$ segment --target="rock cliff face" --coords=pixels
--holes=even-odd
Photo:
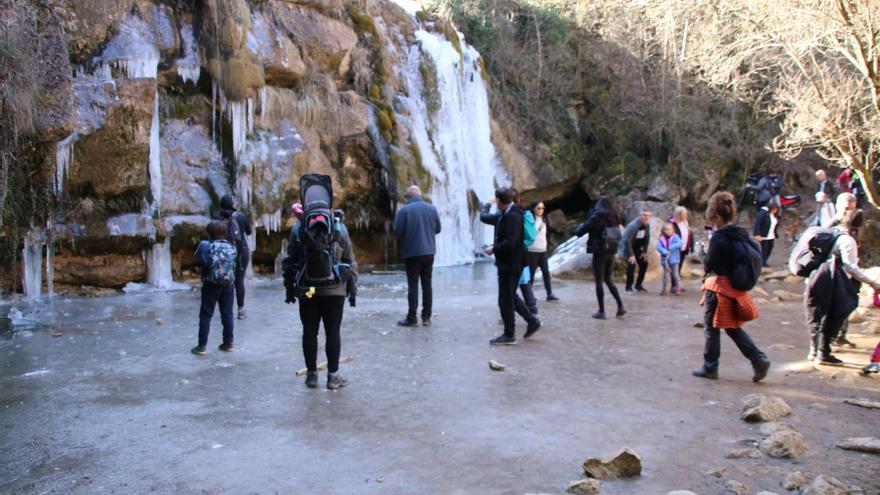
[[[1,285],[36,295],[53,282],[114,287],[145,281],[164,287],[191,270],[189,255],[224,194],[233,194],[258,229],[249,241],[255,249],[255,271],[272,271],[292,222],[287,207],[298,198],[298,178],[305,172],[325,173],[333,177],[336,205],[345,210],[363,262],[394,261],[393,241],[387,233],[405,186],[415,182],[428,192],[444,218],[445,263],[468,262],[486,234],[474,219],[473,200],[487,200],[496,184],[514,182],[521,187],[535,186],[535,176],[491,119],[479,55],[447,22],[409,14],[392,2],[365,0],[206,0],[202,2],[128,0],[3,2],[6,30],[19,30],[20,43],[41,47],[34,52],[51,62],[40,76],[42,89],[33,158],[41,162],[53,209],[45,217],[33,214],[23,250],[2,261],[8,275]],[[13,21],[33,17],[46,19],[39,29],[23,30]],[[44,268],[49,280],[40,280]]]

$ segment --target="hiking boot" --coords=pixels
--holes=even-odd
[[[621,319],[623,319],[624,315],[628,312],[623,308],[621,307],[620,309],[619,307],[616,313],[616,318]]]
[[[239,320],[243,320],[247,319],[247,312],[245,308],[243,307],[239,307],[238,310],[237,315],[237,319]]]
[[[336,390],[340,388],[344,387],[348,385],[348,380],[343,377],[337,373],[328,373],[327,382],[327,390]]]
[[[669,294],[668,293],[666,289],[662,289],[659,295],[661,296],[665,296]]]
[[[313,389],[318,387],[318,383],[319,377],[317,371],[309,371],[306,376],[305,385],[309,388]]]
[[[195,355],[202,356],[207,354],[207,352],[205,346],[196,346],[191,349],[191,353]]]
[[[606,316],[604,312],[603,311],[599,311],[593,314],[592,313],[592,318],[596,319],[605,320],[606,318]]]
[[[635,290],[631,288],[626,288],[625,291],[626,294],[630,295],[634,295],[637,293],[636,290]]]
[[[817,354],[816,347],[812,345],[810,345],[808,353],[806,357],[807,361],[814,361],[816,358]]]
[[[649,292],[642,286],[637,286],[636,289],[637,292],[641,293],[645,293]]]
[[[839,347],[844,347],[844,346],[852,348],[856,348],[856,344],[850,341],[845,337],[840,337],[836,340],[835,344]]]
[[[815,360],[815,364],[819,365],[828,366],[843,366],[845,362],[834,356],[829,354],[825,356],[818,356]]]
[[[766,377],[771,364],[769,360],[764,360],[753,366],[754,371],[753,382],[758,383]]]
[[[499,345],[497,346],[506,345],[517,345],[517,340],[514,336],[510,336],[503,334],[502,335],[491,340],[490,341],[490,345]]]
[[[559,301],[559,298],[553,294],[551,293],[552,294],[548,294],[546,299],[548,302]]]
[[[860,374],[863,375],[875,374],[880,373],[880,362],[874,362],[865,367],[860,370]]]
[[[527,330],[523,338],[526,339],[530,338],[533,335],[542,327],[542,323],[537,317],[528,323]]]
[[[220,351],[229,352],[233,352],[234,350],[234,345],[231,343],[224,343],[217,347]]]
[[[433,324],[432,323],[430,318],[423,318],[422,321],[422,326],[425,327],[429,327]]]
[[[405,327],[414,327],[418,326],[418,321],[414,319],[404,318],[406,319],[398,320],[397,325]]]
[[[717,369],[709,370],[704,367],[699,367],[692,370],[692,376],[715,380],[718,379],[718,373]]]

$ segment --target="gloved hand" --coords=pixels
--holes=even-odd
[[[297,297],[288,295],[287,297],[286,295],[285,302],[287,304],[295,304],[296,302],[296,298]]]
[[[350,306],[352,307],[356,307],[356,296],[353,295],[348,298]]]

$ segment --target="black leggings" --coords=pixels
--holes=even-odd
[[[619,310],[623,310],[623,304],[612,278],[615,254],[594,254],[592,260],[592,269],[595,281],[596,294],[599,306],[599,312],[605,312],[604,299],[604,291],[603,284],[607,285],[608,289],[616,301]]]
[[[236,269],[235,278],[235,295],[238,308],[243,308],[245,303],[245,277],[246,271],[250,258],[250,254],[249,250],[241,250],[239,263]]]
[[[548,295],[552,294],[551,277],[548,265],[548,253],[546,252],[527,252],[527,259],[531,274],[530,284],[533,286],[535,280],[537,268],[540,267],[542,274],[543,283],[547,294]]]
[[[310,299],[303,297],[299,299],[300,307],[300,318],[303,326],[302,347],[307,369],[311,371],[317,371],[318,337],[319,326],[323,319],[326,338],[325,350],[328,363],[328,371],[333,374],[338,370],[341,347],[340,329],[342,320],[345,296],[316,296]]]

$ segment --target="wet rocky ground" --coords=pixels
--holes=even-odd
[[[690,370],[701,363],[703,330],[693,326],[701,317],[697,280],[689,279],[682,297],[660,297],[658,280],[649,282],[650,295],[624,296],[629,312],[624,320],[594,321],[595,295],[589,282],[557,281],[560,302],[539,304],[545,327],[532,339],[512,347],[489,347],[488,340],[499,333],[493,267],[484,265],[436,269],[434,327],[409,329],[395,326],[406,305],[403,274],[364,275],[357,308],[345,308],[342,355],[352,359],[341,368],[352,384],[342,391],[308,390],[294,373],[303,367],[297,307],[284,304],[280,281],[256,281],[249,294],[250,319],[236,324],[236,353],[219,353],[219,321],[214,324],[207,358],[188,353],[195,342],[198,292],[139,293],[93,298],[56,298],[51,304],[16,306],[18,322],[31,318],[44,324],[14,327],[0,317],[0,493],[302,493],[325,494],[376,493],[562,493],[569,481],[584,477],[581,465],[587,457],[605,457],[626,446],[642,456],[642,477],[603,482],[601,494],[660,494],[683,488],[699,494],[722,494],[733,479],[753,493],[763,490],[786,494],[780,483],[789,472],[802,471],[809,479],[824,473],[870,493],[880,493],[879,456],[841,450],[835,445],[850,437],[879,436],[880,412],[844,403],[853,397],[880,400],[880,379],[857,376],[857,367],[866,364],[879,336],[860,336],[860,325],[851,330],[858,349],[842,354],[848,367],[817,370],[803,361],[807,341],[800,302],[767,301],[761,319],[746,327],[774,363],[766,382],[753,385],[750,366],[724,336],[719,381],[691,378]],[[796,459],[726,458],[733,451],[750,448],[763,438],[759,425],[739,420],[743,397],[753,392],[783,398],[794,412],[784,420],[803,434],[808,450]],[[801,290],[782,281],[763,285],[768,290]],[[500,372],[488,369],[492,358],[508,367]]]

